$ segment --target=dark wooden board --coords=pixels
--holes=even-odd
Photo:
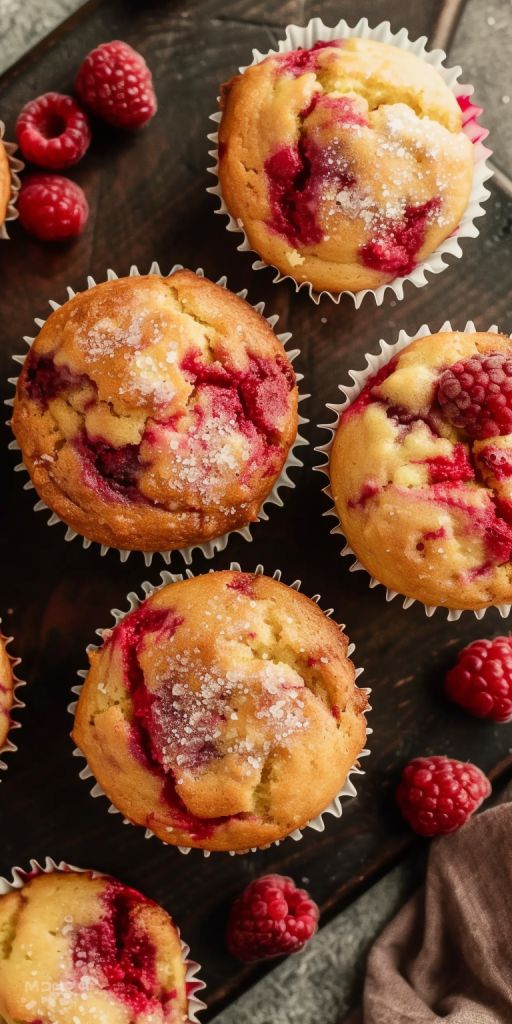
[[[357,662],[365,667],[364,682],[373,688],[371,755],[358,785],[359,798],[346,803],[342,820],[328,819],[324,834],[308,831],[302,841],[245,857],[182,855],[107,814],[106,801],[90,799],[89,786],[78,779],[79,762],[73,760],[66,704],[96,627],[109,624],[109,608],[125,605],[125,594],[146,579],[157,581],[161,567],[158,557],[149,570],[137,554],[123,566],[113,551],[102,559],[97,548],[83,550],[79,542],[64,543],[62,527],[46,528],[44,515],[32,512],[34,497],[11,472],[16,456],[7,452],[9,429],[1,427],[0,534],[2,567],[0,609],[30,683],[17,754],[11,756],[0,789],[0,873],[45,854],[112,872],[163,903],[173,914],[204,968],[210,1016],[256,979],[262,968],[243,968],[225,953],[222,937],[227,907],[246,881],[262,871],[277,870],[305,880],[328,918],[411,849],[415,841],[397,817],[392,794],[402,764],[408,757],[427,751],[472,758],[500,782],[512,770],[512,729],[477,722],[458,712],[442,698],[441,680],[458,647],[473,638],[497,633],[507,628],[494,611],[479,623],[470,615],[451,625],[439,611],[430,621],[418,605],[405,612],[397,601],[387,605],[382,588],[369,591],[365,574],[350,574],[337,537],[330,536],[321,475],[312,472],[315,445],[327,437],[313,425],[325,420],[325,402],[337,400],[337,386],[383,336],[393,341],[400,327],[413,331],[426,320],[435,329],[448,317],[460,328],[470,316],[483,329],[494,321],[511,330],[512,202],[494,186],[479,240],[466,240],[464,257],[423,289],[408,288],[405,302],[386,301],[379,310],[369,298],[358,312],[346,298],[337,306],[324,299],[319,308],[287,283],[274,287],[270,271],[253,273],[250,255],[236,253],[236,236],[228,235],[206,188],[208,114],[214,109],[218,84],[250,57],[251,46],[270,47],[288,21],[322,13],[326,20],[361,15],[358,2],[268,4],[247,0],[178,3],[95,0],[0,79],[0,112],[11,132],[20,106],[31,97],[50,89],[68,90],[82,54],[102,40],[123,37],[143,51],[154,71],[160,100],[160,114],[146,131],[128,140],[107,129],[98,129],[90,153],[73,175],[86,188],[92,211],[84,238],[71,246],[42,246],[13,226],[11,242],[1,245],[0,366],[3,398],[12,392],[5,379],[13,374],[12,354],[23,350],[21,335],[33,333],[33,316],[47,316],[47,298],[64,299],[66,284],[81,288],[88,272],[103,280],[108,265],[125,274],[133,262],[144,270],[157,258],[165,271],[178,261],[194,269],[201,265],[213,279],[227,272],[232,288],[248,287],[251,301],[266,300],[268,311],[280,313],[280,328],[293,330],[310,399],[303,410],[311,418],[304,470],[295,472],[296,489],[286,492],[285,508],[272,510],[270,522],[256,526],[252,545],[236,537],[213,564],[198,556],[195,571],[226,567],[233,558],[250,570],[260,561],[268,571],[280,566],[286,581],[302,578],[306,594],[320,592],[357,645]],[[411,34],[438,37],[442,3],[409,5],[408,23]],[[397,29],[405,11],[398,0],[370,4],[373,22],[388,16]]]

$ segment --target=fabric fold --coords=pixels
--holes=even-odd
[[[425,887],[409,901],[376,942],[370,954],[364,993],[364,1024],[434,1024],[439,1021],[455,1024],[511,1024],[512,1020],[512,830],[512,803],[506,803],[475,817],[458,832],[433,842],[430,854]]]

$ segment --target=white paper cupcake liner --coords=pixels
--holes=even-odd
[[[0,877],[0,896],[6,895],[11,892],[18,891],[24,887],[26,880],[40,874],[50,874],[54,872],[92,873],[94,878],[113,877],[103,872],[74,866],[63,861],[57,862],[50,857],[46,857],[43,865],[34,859],[30,861],[30,866],[28,870],[16,866],[11,869],[11,878]],[[199,1011],[206,1008],[206,1004],[197,996],[197,992],[205,989],[205,984],[196,976],[202,967],[189,957],[190,951],[188,946],[181,938],[179,929],[173,919],[173,923],[180,939],[182,958],[186,970],[187,1012],[187,1024],[200,1024],[197,1015]]]
[[[391,344],[382,339],[379,341],[380,351],[376,354],[365,353],[366,368],[358,371],[349,371],[349,375],[353,380],[353,385],[338,385],[343,397],[341,403],[327,404],[327,408],[335,414],[335,421],[329,424],[320,424],[321,429],[327,430],[331,435],[329,441],[314,449],[325,457],[325,461],[314,469],[328,476],[329,484],[323,490],[333,504],[323,515],[335,517],[336,525],[331,529],[331,534],[338,534],[346,541],[335,505],[330,483],[329,469],[330,453],[342,414],[360,394],[368,379],[400,352],[416,339],[436,333],[449,332],[453,330],[450,321],[445,321],[435,333],[424,323],[413,336],[401,330],[397,341]],[[440,606],[422,604],[426,614],[430,618],[439,607],[447,613],[448,621],[457,621],[466,609],[451,609]],[[367,571],[357,558],[347,541],[341,552],[341,556],[349,556],[354,559],[349,571]],[[385,587],[388,602],[399,596],[403,598],[403,608],[407,609],[415,603],[423,603]],[[502,618],[506,618],[510,614],[511,604],[498,604],[488,606],[497,608]],[[477,329],[472,321],[468,321],[463,329],[462,333],[475,333]],[[471,610],[475,617],[481,620],[488,608]],[[369,587],[385,586],[369,574],[370,578]],[[491,333],[502,333],[495,324],[486,329]]]
[[[168,566],[173,555],[181,555],[187,565],[191,563],[194,551],[200,551],[208,558],[225,549],[231,536],[238,534],[248,541],[252,541],[252,524],[247,524],[210,540],[184,548],[166,551],[150,552],[112,548],[119,553],[121,562],[125,562],[131,554],[142,554],[146,567],[150,566],[154,557],[159,555]],[[295,484],[288,474],[291,468],[304,466],[297,454],[297,449],[309,442],[299,432],[289,451],[280,476],[261,505],[256,522],[268,521],[270,505],[282,507],[284,503],[280,493],[282,488],[295,488]],[[35,511],[49,512],[48,527],[60,523],[66,528],[64,539],[69,542],[79,537],[83,547],[98,546],[103,557],[110,550],[111,546],[99,544],[79,534],[50,509],[42,499],[38,499],[34,506]],[[290,362],[294,362],[300,353],[299,349],[286,348],[292,336],[290,332],[275,335],[285,349]],[[174,265],[168,275],[162,274],[158,262],[153,262],[148,272],[165,278],[184,268],[181,264]],[[24,462],[20,461],[15,467],[15,472],[27,473],[28,479],[23,486],[24,490],[35,490]],[[273,330],[279,318],[277,314],[265,318]],[[260,315],[264,313],[265,303],[261,302],[252,306]],[[15,362],[22,365],[28,354],[12,356]],[[223,275],[215,284],[227,289],[227,278]],[[87,278],[87,289],[93,288],[97,283],[90,274]],[[133,264],[130,269],[129,276],[140,276],[140,270]],[[18,442],[14,440],[9,443],[9,450],[20,451]],[[118,275],[110,268],[107,272],[107,280],[117,279]],[[23,339],[30,349],[35,338],[26,335]],[[49,304],[54,312],[62,304],[50,299]],[[35,317],[35,323],[40,329],[44,326],[45,320]],[[67,287],[68,300],[77,294],[73,288]],[[237,297],[246,300],[247,288],[237,293]],[[8,379],[16,391],[18,377],[13,377]],[[307,419],[299,415],[298,419],[299,427],[307,423]],[[202,279],[205,275],[201,267],[194,272]],[[299,403],[308,398],[309,394],[299,394]],[[11,408],[15,402],[14,398],[4,401]],[[296,373],[297,384],[303,380],[303,374]]]
[[[15,143],[10,143],[4,139],[5,127],[3,121],[0,121],[0,145],[2,145],[6,153],[10,169],[11,179],[11,185],[10,192],[6,214],[4,220],[0,225],[0,239],[5,240],[9,238],[8,232],[6,226],[6,222],[16,220],[19,215],[16,207],[16,203],[21,184],[19,174],[25,166],[23,162],[14,155],[18,148]]]
[[[21,658],[13,656],[9,653],[8,646],[13,640],[13,636],[5,636],[2,630],[2,620],[0,617],[0,638],[5,644],[6,652],[10,665],[13,678],[13,702],[9,717],[10,719],[10,727],[4,744],[0,746],[0,772],[7,770],[8,766],[3,759],[3,755],[7,753],[16,752],[18,748],[12,740],[11,735],[12,731],[21,728],[21,724],[12,717],[16,710],[24,708],[25,704],[19,699],[18,691],[27,684],[17,676],[15,671],[21,662]]]
[[[324,815],[330,815],[336,818],[341,818],[343,807],[341,801],[343,797],[354,798],[358,795],[350,776],[366,774],[359,764],[359,759],[370,755],[370,750],[365,748],[360,753],[357,761],[350,769],[341,789],[325,809],[303,827],[319,832],[325,831]],[[166,570],[160,573],[161,583],[154,585],[147,581],[142,584],[143,598],[131,591],[127,596],[129,607],[124,611],[112,608],[111,613],[116,625],[147,598],[166,585],[195,577],[188,568],[184,574],[172,574]],[[82,751],[76,747],[72,755],[87,762],[79,774],[81,779],[88,781],[92,779],[94,784],[90,792],[93,798],[103,797],[109,799],[95,778]],[[232,856],[249,853],[279,845],[286,839],[300,840],[303,836],[302,829],[296,829],[282,840],[278,840],[265,846],[233,851],[214,851],[202,850],[203,857],[209,857],[211,852],[220,853],[228,852]],[[73,701],[67,708],[74,718],[78,701]],[[289,587],[297,591],[301,590],[302,582],[296,579]],[[177,846],[181,854],[188,854],[195,847]],[[243,571],[239,563],[233,561],[229,567],[231,571]],[[110,801],[108,814],[122,814]],[[79,696],[83,687],[83,682],[72,688],[72,692]],[[145,839],[158,838],[150,829],[145,829]],[[346,653],[350,658],[355,651],[355,644],[351,642]],[[275,570],[272,574],[273,579],[280,581],[282,575],[281,570]],[[258,575],[264,575],[264,567],[259,563],[254,571]],[[123,824],[138,827],[143,827],[123,817]],[[81,670],[78,674],[82,680],[87,677],[87,670]],[[356,681],[365,669],[360,666],[356,671]],[[327,617],[331,617],[334,612],[332,608],[323,611]],[[97,635],[103,640],[104,629],[96,629]],[[321,598],[318,594],[313,596],[312,600],[319,604]],[[88,650],[96,650],[101,645],[90,645]],[[373,730],[367,726],[366,735],[371,735]],[[368,696],[371,692],[370,688],[362,688]],[[339,627],[343,633],[346,627],[342,623]],[[366,714],[372,709],[369,705]],[[161,841],[165,845],[174,845]]]
[[[286,29],[284,39],[279,41],[278,48],[263,53],[254,48],[251,64],[239,68],[240,73],[269,56],[302,48],[311,48],[317,41],[330,41],[355,37],[382,42],[409,51],[435,68],[457,99],[463,114],[463,130],[473,144],[474,164],[473,184],[467,208],[460,223],[452,235],[443,241],[438,248],[410,273],[374,289],[363,289],[357,292],[345,291],[338,292],[326,291],[316,292],[310,282],[297,282],[291,274],[284,274],[275,267],[259,258],[253,262],[252,269],[259,270],[271,267],[275,270],[274,283],[291,279],[298,293],[304,287],[317,305],[324,294],[337,304],[344,294],[351,296],[357,309],[366,295],[373,295],[376,305],[381,305],[387,292],[391,291],[399,301],[404,297],[404,284],[409,281],[418,288],[428,284],[427,272],[438,274],[450,265],[445,257],[449,255],[459,258],[463,255],[459,239],[480,235],[473,221],[484,214],[483,204],[491,193],[483,185],[493,174],[486,160],[493,152],[482,144],[489,132],[476,123],[482,110],[470,102],[475,87],[458,82],[463,70],[458,66],[451,68],[445,67],[446,53],[440,49],[426,50],[427,36],[412,41],[405,28],[392,33],[389,22],[382,22],[374,28],[370,27],[366,18],[362,18],[351,28],[343,18],[333,27],[328,27],[318,18],[314,18],[304,27],[289,25]],[[218,130],[207,136],[214,146],[209,152],[215,163],[207,169],[217,179],[215,184],[206,190],[219,198],[219,206],[214,212],[228,217],[227,231],[241,233],[243,238],[237,249],[242,252],[254,252],[250,244],[241,222],[231,216],[223,198],[218,175]],[[222,111],[218,110],[209,118],[217,124],[221,121]]]

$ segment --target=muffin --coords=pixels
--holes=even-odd
[[[508,337],[494,333],[444,332],[414,340],[367,381],[358,398],[343,412],[333,440],[329,469],[332,493],[342,529],[358,560],[376,579],[394,591],[431,605],[475,610],[512,601],[512,342]]]
[[[1,140],[1,132],[0,135],[0,225],[3,225],[6,218],[11,192],[11,174],[7,152]]]
[[[111,878],[86,873],[56,872],[28,877],[23,887],[0,896],[0,935],[5,939],[0,945],[0,1017],[8,1024],[124,1024],[180,1024],[187,1019],[186,967],[183,962],[179,936],[171,919],[163,909],[134,890]]]
[[[347,656],[348,639],[315,603],[293,589],[264,576],[224,570],[164,586],[104,635],[103,647],[90,652],[90,669],[78,702],[73,737],[107,796],[126,818],[147,828],[167,843],[211,850],[241,850],[268,845],[307,823],[325,809],[341,789],[365,742],[366,693],[355,686],[355,668]]]
[[[281,344],[265,319],[241,298],[185,269],[167,278],[152,275],[108,281],[78,295],[53,312],[34,341],[19,378],[11,423],[38,496],[69,526],[89,540],[127,550],[171,550],[203,542],[256,520],[261,506],[280,474],[297,431],[297,388],[293,369]]]
[[[11,725],[11,713],[14,701],[14,681],[11,662],[7,652],[5,639],[0,632],[0,752],[4,748]]]
[[[456,99],[435,68],[408,51],[369,39],[349,38],[270,56],[231,79],[222,89],[219,135],[219,181],[228,211],[244,230],[253,249],[267,262],[299,282],[310,282],[317,291],[374,289],[412,271],[455,230],[468,204],[473,178],[473,146],[462,130],[462,115]]]
[[[4,123],[0,120],[0,239],[4,240],[9,238],[6,227],[6,222],[16,219],[18,215],[15,205],[20,187],[19,173],[25,166],[15,155],[17,148],[16,144],[6,141],[4,137],[5,129]]]

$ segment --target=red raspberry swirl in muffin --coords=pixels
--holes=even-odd
[[[109,799],[131,821],[144,825],[167,843],[217,850],[232,850],[263,846],[290,833],[324,810],[341,788],[364,743],[366,695],[354,686],[355,672],[347,656],[347,639],[311,600],[270,578],[232,572],[217,572],[164,587],[104,635],[103,648],[91,653],[91,667],[79,700],[73,736]]]
[[[83,537],[122,549],[167,550],[205,541],[256,520],[262,503],[280,475],[297,430],[297,391],[294,373],[283,348],[267,322],[246,303],[219,286],[181,270],[168,279],[152,276],[121,279],[99,285],[69,301],[50,316],[34,343],[22,369],[14,407],[13,428],[37,491],[50,508]]]
[[[163,909],[134,890],[113,879],[69,871],[27,875],[22,889],[14,890],[0,897],[0,932],[8,932],[9,940],[0,950],[0,1013],[7,1024],[71,1024],[92,1024],[99,1021],[105,1024],[178,1024],[185,1019],[187,1004],[186,966],[183,961],[179,936],[170,917]]]
[[[512,346],[509,338],[494,333],[452,333],[428,336],[411,343],[368,380],[361,393],[341,417],[330,455],[330,474],[333,495],[344,533],[359,560],[375,578],[391,589],[431,605],[476,609],[499,603],[512,603],[510,568],[512,557]]]
[[[435,69],[409,52],[378,42],[353,38],[315,45],[312,49],[272,55],[225,84],[222,95],[222,119],[219,131],[219,180],[228,210],[243,228],[251,244],[264,260],[300,282],[310,282],[315,289],[335,291],[374,288],[413,271],[457,226],[468,203],[473,175],[473,155],[470,137],[463,132],[463,116],[457,100]]]

